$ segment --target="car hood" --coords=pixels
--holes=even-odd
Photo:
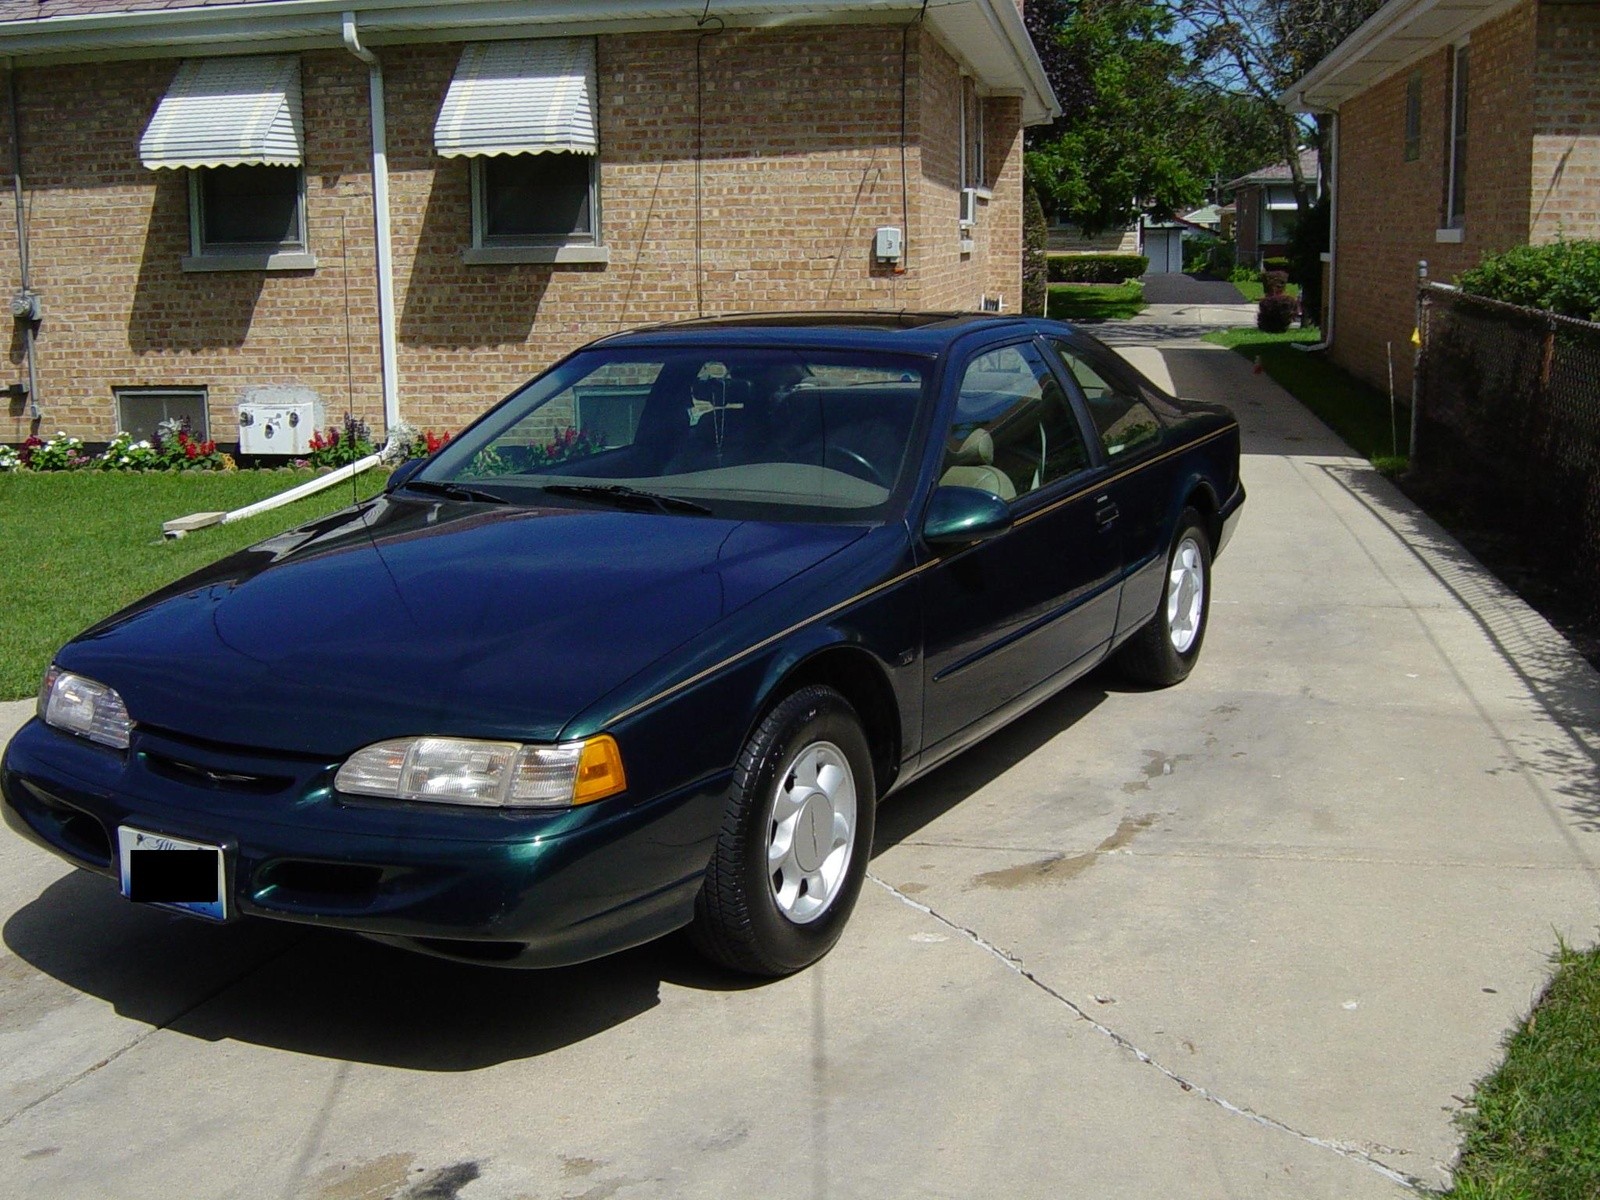
[[[349,511],[253,547],[134,605],[63,647],[58,664],[118,688],[135,722],[225,744],[337,756],[386,737],[428,733],[549,741],[583,708],[757,597],[805,572],[863,535],[860,527],[749,522],[662,514],[563,508],[503,508],[382,498],[359,514]]]

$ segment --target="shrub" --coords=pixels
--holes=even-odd
[[[1229,271],[1229,281],[1235,283],[1253,283],[1261,281],[1260,272],[1245,264],[1237,264]]]
[[[325,434],[315,432],[310,441],[311,452],[307,460],[312,467],[317,468],[344,466],[375,453],[367,424],[346,412],[342,426],[331,426]]]
[[[150,440],[150,448],[160,464],[150,469],[187,470],[223,470],[233,468],[233,459],[217,451],[215,442],[211,440],[197,441],[191,436],[191,426],[187,417],[160,422]]]
[[[1299,312],[1298,299],[1280,292],[1264,295],[1258,303],[1257,327],[1260,331],[1270,333],[1282,333],[1288,331]]]
[[[5,444],[0,444],[0,472],[16,471],[21,465],[20,453],[13,447]]]
[[[1329,249],[1331,208],[1329,197],[1325,194],[1304,218],[1295,222],[1288,239],[1289,279],[1301,286],[1302,306],[1306,323],[1318,323],[1321,315],[1322,253]]]
[[[1148,269],[1149,261],[1146,256],[1131,254],[1052,254],[1048,261],[1048,277],[1050,282],[1101,283],[1118,284],[1143,275]]]
[[[1042,204],[1035,188],[1029,187],[1024,197],[1022,279],[1022,310],[1025,316],[1042,316],[1046,311],[1048,296],[1048,227]]]
[[[1209,243],[1205,269],[1206,273],[1223,278],[1231,278],[1232,273],[1236,268],[1236,249],[1234,243],[1216,240]]]
[[[1261,280],[1265,295],[1276,295],[1285,293],[1289,278],[1287,272],[1279,270],[1269,270],[1261,273]]]
[[[1262,271],[1276,271],[1289,272],[1291,264],[1289,258],[1282,256],[1272,256],[1263,258]]]
[[[20,465],[35,471],[65,471],[81,469],[90,465],[93,459],[84,449],[82,439],[59,432],[47,441],[31,435],[23,444],[19,453]]]
[[[1457,284],[1467,293],[1526,307],[1541,309],[1579,319],[1600,321],[1600,240],[1563,241],[1541,246],[1520,246],[1488,257],[1458,277]]]

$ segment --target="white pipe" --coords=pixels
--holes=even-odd
[[[342,38],[348,51],[368,65],[371,122],[373,195],[385,434],[388,438],[401,422],[399,399],[388,171],[386,147],[386,107],[381,62],[373,52],[360,45],[354,11],[342,13]]]
[[[1340,164],[1340,119],[1337,109],[1331,116],[1329,188],[1329,252],[1328,270],[1329,282],[1326,307],[1323,317],[1322,342],[1330,345],[1335,339],[1335,312],[1337,288],[1337,245],[1338,239]]]
[[[380,464],[383,460],[382,453],[375,453],[280,493],[239,509],[223,514],[218,524],[226,524],[245,519],[289,504],[343,482],[354,476]]]

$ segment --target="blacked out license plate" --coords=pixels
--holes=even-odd
[[[222,847],[123,826],[118,826],[121,888],[123,895],[134,902],[157,905],[215,921],[227,920],[225,857]]]

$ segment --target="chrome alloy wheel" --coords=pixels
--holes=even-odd
[[[840,892],[853,853],[857,824],[857,793],[851,766],[843,751],[831,742],[817,740],[801,748],[780,777],[770,810],[767,853],[769,884],[774,901],[784,916],[799,925],[821,918]]]
[[[1194,537],[1185,537],[1174,551],[1170,565],[1167,595],[1167,618],[1169,635],[1174,650],[1180,654],[1188,653],[1199,633],[1205,602],[1205,582],[1202,550]]]

